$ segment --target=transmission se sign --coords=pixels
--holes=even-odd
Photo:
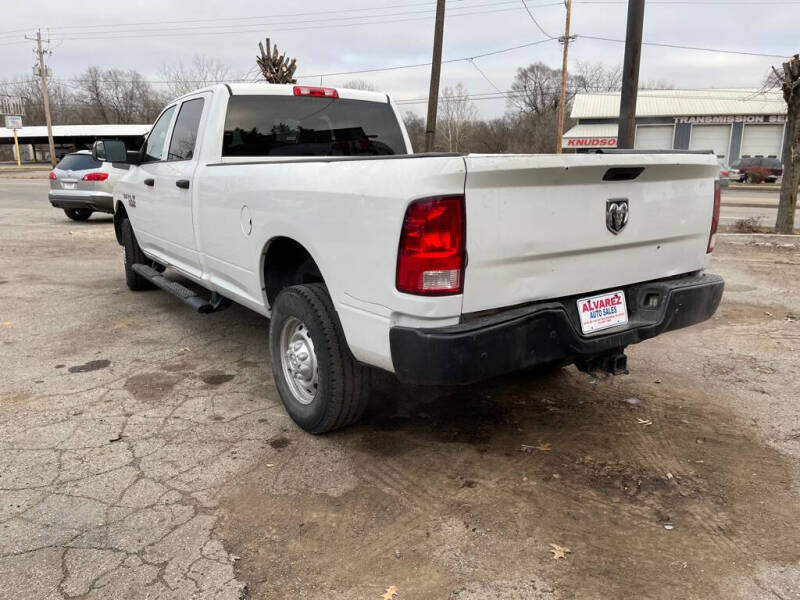
[[[734,123],[757,124],[763,123],[772,124],[781,124],[786,122],[786,115],[709,115],[707,116],[688,116],[674,117],[674,123],[697,124],[730,124]]]
[[[563,148],[592,148],[613,147],[617,146],[617,137],[577,137],[575,138],[564,138],[562,145]]]

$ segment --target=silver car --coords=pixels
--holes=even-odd
[[[87,220],[93,212],[113,213],[113,201],[112,190],[114,183],[126,173],[130,165],[116,164],[94,159],[89,150],[66,154],[50,173],[50,190],[48,196],[52,206],[63,209],[66,215],[72,220],[81,221]]]

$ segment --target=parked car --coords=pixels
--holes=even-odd
[[[722,300],[723,279],[704,273],[715,244],[720,202],[717,158],[710,154],[652,154],[622,151],[599,154],[511,155],[414,154],[397,106],[383,93],[318,87],[235,83],[202,89],[173,101],[162,111],[140,152],[127,152],[121,142],[104,142],[105,156],[134,164],[114,188],[116,236],[123,248],[126,283],[132,291],[158,286],[203,314],[219,310],[233,301],[271,318],[268,343],[276,387],[287,412],[301,428],[317,434],[355,423],[368,405],[372,367],[394,373],[400,381],[417,384],[464,384],[531,367],[574,362],[584,372],[626,373],[626,346],[711,318]],[[199,293],[160,273],[165,266],[209,292]]]
[[[721,186],[725,187],[729,186],[731,180],[730,177],[730,168],[726,162],[720,157],[718,157],[719,163],[719,174],[718,178],[720,182]]]
[[[745,182],[760,182],[760,180],[771,182],[775,182],[783,175],[783,166],[780,160],[775,157],[752,157],[746,156],[735,161],[730,165],[729,176],[732,181]],[[757,178],[754,172],[759,173]]]
[[[63,209],[68,218],[77,221],[86,221],[93,212],[113,213],[113,204],[112,187],[128,170],[129,164],[115,164],[95,158],[89,150],[66,154],[49,174],[50,184],[49,199],[52,206]]]

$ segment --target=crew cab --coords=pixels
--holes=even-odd
[[[195,91],[170,103],[159,116],[140,151],[127,153],[119,141],[97,141],[94,156],[133,165],[114,188],[116,236],[124,251],[126,282],[132,291],[159,286],[201,312],[217,311],[233,301],[270,318],[269,344],[276,387],[289,414],[305,431],[320,433],[351,424],[361,416],[369,398],[372,367],[392,372],[403,382],[415,384],[463,384],[535,366],[572,363],[587,371],[626,372],[626,346],[712,317],[722,297],[723,279],[704,272],[713,250],[719,213],[718,163],[714,154],[634,153],[535,155],[414,154],[395,103],[377,92],[292,85],[224,84]]]

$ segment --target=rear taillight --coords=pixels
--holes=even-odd
[[[448,295],[462,293],[465,263],[465,212],[463,196],[446,196],[416,201],[409,206],[406,212],[400,238],[396,276],[396,286],[399,291],[419,295]]]
[[[321,97],[334,99],[339,97],[336,89],[332,88],[307,86],[294,86],[294,96],[302,96]]]
[[[57,179],[56,175],[53,170],[49,174],[49,179],[54,181],[55,180]]]
[[[729,176],[729,171],[725,170],[722,170],[721,173],[721,175],[725,177]]]
[[[716,240],[720,214],[721,194],[721,187],[719,181],[715,181],[714,194],[714,203],[710,235],[707,249],[707,253],[713,252]]]
[[[93,173],[89,173],[85,175],[82,179],[84,181],[104,181],[108,179],[108,173],[100,172],[95,172]]]

